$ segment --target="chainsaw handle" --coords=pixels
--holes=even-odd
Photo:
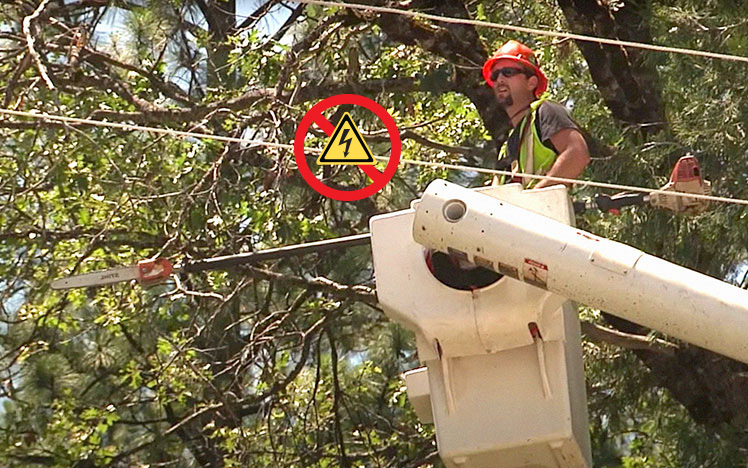
[[[600,210],[606,212],[617,211],[626,206],[640,205],[648,202],[649,193],[622,193],[611,196],[602,194],[596,195],[594,199],[595,203]]]

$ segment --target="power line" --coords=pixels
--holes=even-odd
[[[515,176],[525,178],[530,178],[540,180],[548,180],[562,183],[595,187],[652,194],[662,194],[664,195],[698,199],[723,203],[748,205],[748,200],[697,194],[670,191],[618,184],[607,183],[591,181],[580,179],[573,179],[550,176],[498,170],[431,162],[401,159],[401,161],[408,164],[435,167],[437,168],[476,172],[496,175]]]
[[[47,120],[95,126],[116,128],[124,130],[134,130],[180,137],[191,138],[202,138],[233,143],[243,143],[247,144],[293,150],[293,145],[282,144],[257,140],[233,137],[194,132],[189,132],[163,128],[151,127],[129,124],[63,116],[37,112],[27,112],[4,109],[0,109],[0,114],[22,117],[27,117],[42,120]]]
[[[566,38],[583,41],[636,48],[655,51],[705,57],[732,61],[748,63],[748,57],[692,49],[663,46],[638,42],[626,41],[562,32],[553,31],[485,21],[435,15],[407,10],[351,3],[320,0],[293,0],[297,3],[362,10],[399,15],[415,18],[427,19],[445,23],[477,26],[551,37]]]
[[[514,173],[507,171],[460,165],[405,159],[399,159],[402,163],[410,165],[423,166],[466,172],[475,172],[493,175],[514,176],[586,186],[609,189],[660,194],[671,196],[692,198],[729,204],[748,205],[748,200],[724,197],[667,191],[656,189],[626,185],[606,183],[580,179],[572,179],[524,173]],[[293,145],[208,134],[181,131],[163,128],[152,127],[61,116],[36,112],[28,112],[0,109],[0,114],[39,119],[66,122],[103,127],[111,127],[126,130],[134,130],[191,138],[201,138],[238,143],[247,143],[252,145],[294,150]],[[321,153],[321,149],[304,147],[306,152]],[[375,158],[383,162],[388,162],[390,158],[377,156]]]

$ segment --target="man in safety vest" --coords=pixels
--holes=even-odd
[[[499,152],[500,166],[511,168],[512,172],[554,176],[571,179],[577,178],[589,162],[589,152],[585,141],[578,127],[562,105],[544,99],[543,95],[548,85],[548,80],[539,68],[533,50],[518,42],[510,39],[483,65],[483,77],[491,87],[501,107],[505,110],[511,121],[513,129]],[[437,279],[450,287],[468,290],[483,287],[497,280],[501,276],[494,272],[462,261],[440,252],[428,251],[426,255],[427,265]],[[560,183],[547,180],[516,177],[511,181],[521,182],[525,188],[540,188]],[[503,183],[506,177],[494,178],[494,183]]]
[[[500,47],[485,63],[482,70],[483,77],[494,93],[500,106],[505,110],[511,121],[513,129],[501,149],[499,155],[500,166],[509,167],[515,172],[574,179],[580,175],[590,160],[587,145],[578,127],[562,105],[546,100],[543,96],[548,86],[548,80],[539,67],[533,51],[522,43],[511,40]],[[526,188],[539,188],[560,183],[554,181],[515,177],[515,181],[522,182]],[[496,184],[506,178],[494,179]]]

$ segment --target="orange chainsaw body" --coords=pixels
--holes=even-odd
[[[673,170],[669,182],[659,190],[670,192],[677,192],[707,195],[711,195],[711,183],[703,179],[698,161],[694,156],[689,155],[679,158]],[[696,198],[670,195],[661,193],[651,193],[650,198],[650,203],[655,206],[689,214],[699,214],[709,209],[709,201]]]

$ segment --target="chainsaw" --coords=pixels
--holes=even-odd
[[[654,207],[667,209],[675,212],[693,215],[699,214],[708,210],[710,206],[709,200],[681,195],[682,193],[709,196],[711,192],[711,183],[703,178],[698,161],[694,156],[688,155],[680,158],[675,165],[668,183],[659,190],[649,193],[643,192],[639,193],[625,192],[614,195],[597,194],[593,199],[574,202],[575,213],[582,213],[590,209],[597,209],[615,214],[620,214],[620,209],[626,206],[644,205],[648,204]],[[679,193],[675,195],[666,192]]]
[[[366,233],[333,239],[310,242],[293,246],[287,246],[239,254],[188,261],[181,264],[173,265],[169,259],[161,257],[152,259],[143,260],[134,265],[120,267],[60,278],[51,282],[50,288],[60,290],[105,285],[135,280],[144,288],[162,283],[174,275],[184,273],[186,274],[214,270],[225,270],[245,265],[251,265],[263,261],[313,253],[319,253],[337,249],[370,244],[370,234]]]

